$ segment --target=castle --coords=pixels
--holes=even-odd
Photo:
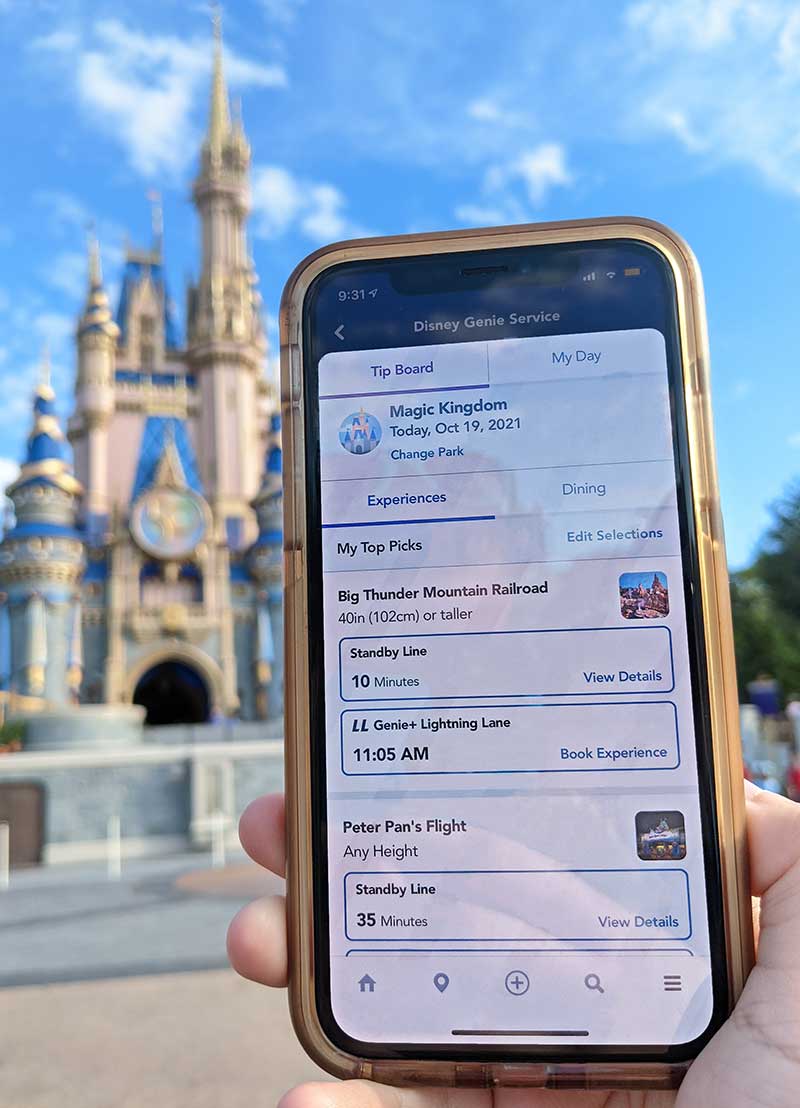
[[[149,724],[198,723],[230,716],[250,721],[281,716],[282,668],[280,430],[276,398],[264,375],[266,349],[256,277],[246,238],[250,149],[240,121],[231,117],[217,30],[208,125],[192,196],[201,224],[202,253],[199,280],[188,292],[185,343],[181,342],[167,291],[160,233],[149,251],[128,249],[117,309],[113,313],[104,287],[97,241],[90,242],[87,298],[76,331],[77,359],[74,406],[65,434],[57,416],[54,393],[46,374],[33,397],[33,424],[19,475],[7,490],[15,515],[0,544],[0,688],[60,708],[80,704],[140,704]]]

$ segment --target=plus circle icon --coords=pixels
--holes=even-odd
[[[508,992],[516,996],[523,996],[529,989],[530,985],[529,976],[523,971],[519,970],[515,970],[508,973],[505,979],[505,987]]]

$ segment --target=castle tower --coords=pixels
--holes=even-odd
[[[12,692],[48,699],[51,704],[67,704],[77,700],[83,673],[80,584],[85,567],[85,547],[75,522],[83,489],[72,473],[66,443],[55,413],[55,396],[49,381],[49,366],[45,363],[43,378],[34,394],[33,423],[19,477],[5,490],[14,504],[15,522],[0,544],[0,587],[3,591],[10,634],[6,682]]]
[[[266,463],[259,491],[252,503],[258,523],[258,538],[248,553],[249,571],[256,583],[256,628],[254,658],[254,675],[259,713],[262,718],[275,718],[281,715],[283,708],[283,621],[282,598],[282,459],[280,441],[280,414],[274,413],[271,422],[271,441],[266,456]]]
[[[250,151],[240,120],[231,116],[224,76],[220,26],[215,31],[210,114],[193,195],[203,234],[198,283],[189,292],[185,340],[168,294],[160,208],[154,213],[153,240],[147,249],[128,245],[114,317],[103,284],[97,242],[90,240],[88,292],[76,328],[77,364],[74,413],[67,427],[75,458],[75,475],[71,474],[48,383],[37,392],[35,427],[20,479],[9,489],[17,507],[17,521],[0,546],[0,687],[68,701],[79,688],[83,704],[144,706],[148,724],[200,724],[221,714],[247,720],[280,715],[282,680],[280,588],[280,454],[275,391],[263,375],[266,349],[256,277],[246,241]]]
[[[86,496],[84,508],[87,533],[91,542],[100,542],[107,528],[110,506],[108,479],[109,473],[109,431],[115,409],[115,372],[116,346],[120,331],[112,316],[107,295],[103,285],[99,248],[96,238],[92,236],[89,243],[89,278],[86,304],[77,324],[77,374],[75,390],[76,408],[68,426],[69,437],[73,446],[77,470],[85,484]]]
[[[201,150],[200,169],[192,191],[201,222],[202,256],[198,284],[190,290],[187,308],[188,364],[198,383],[200,419],[198,449],[203,484],[213,512],[218,538],[225,539],[232,550],[241,550],[256,538],[250,503],[259,488],[260,454],[258,415],[265,346],[252,263],[249,256],[245,226],[249,208],[249,181],[250,149],[239,121],[232,121],[224,75],[221,33],[217,18],[208,130]]]

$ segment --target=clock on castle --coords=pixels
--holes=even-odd
[[[201,225],[202,254],[197,282],[188,295],[185,338],[179,334],[168,295],[160,234],[149,250],[128,249],[118,303],[113,311],[104,287],[97,241],[90,243],[87,298],[76,330],[77,364],[73,412],[63,432],[47,373],[33,396],[33,423],[19,476],[7,490],[15,513],[0,546],[0,682],[7,693],[37,698],[54,708],[75,704],[142,705],[150,724],[197,723],[226,716],[249,720],[277,717],[282,713],[282,673],[280,431],[276,397],[264,374],[266,348],[257,283],[246,235],[250,149],[240,122],[231,118],[217,28],[208,125],[192,195]]]

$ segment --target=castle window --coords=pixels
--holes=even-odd
[[[140,338],[140,360],[142,369],[151,370],[155,364],[155,320],[152,315],[142,314],[139,322]]]
[[[176,579],[170,574],[168,578],[164,571],[164,564],[150,561],[144,564],[140,572],[140,603],[143,608],[160,609],[166,604],[175,603],[188,604],[201,603],[203,599],[203,585],[201,573],[193,563],[186,563],[181,566]]]

